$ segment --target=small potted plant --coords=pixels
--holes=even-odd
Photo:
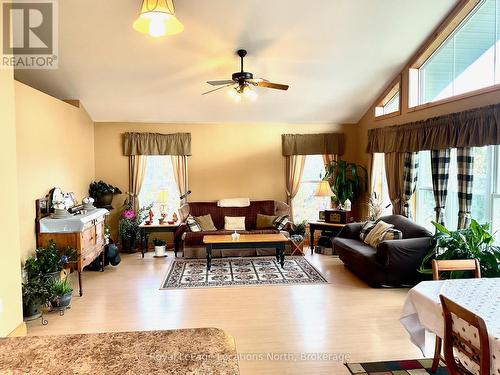
[[[26,320],[31,320],[39,318],[42,313],[41,307],[46,303],[49,293],[47,283],[47,279],[42,276],[39,263],[37,259],[33,257],[29,257],[25,262],[22,287],[22,295],[23,315]]]
[[[69,306],[71,302],[73,289],[67,277],[62,280],[57,280],[52,282],[49,287],[50,293],[50,303],[54,309],[65,309]]]
[[[163,257],[165,256],[166,246],[166,241],[162,239],[155,238],[153,241],[155,254],[155,257]]]
[[[119,188],[104,182],[105,181],[99,180],[101,181],[95,181],[90,184],[89,189],[89,195],[96,200],[96,206],[101,207],[110,206],[112,202],[114,195],[120,194],[122,193]]]

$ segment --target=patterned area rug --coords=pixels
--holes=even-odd
[[[432,359],[418,359],[416,360],[408,360],[392,361],[363,363],[347,363],[346,365],[351,374],[360,375],[389,375],[393,374],[398,375],[423,375],[427,374],[440,375],[449,375],[444,363],[440,362],[440,366],[433,374],[431,371]]]
[[[200,259],[175,259],[172,264],[160,289],[192,288],[267,285],[288,285],[309,284],[328,283],[321,273],[302,256],[287,256],[283,270],[274,257],[216,258],[212,260],[212,269],[207,272],[206,260]]]

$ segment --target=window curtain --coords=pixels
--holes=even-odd
[[[345,147],[345,138],[343,133],[326,133],[322,134],[282,134],[282,153],[284,157],[295,155],[323,155],[327,154],[338,155],[343,155]]]
[[[172,163],[173,167],[174,175],[179,192],[181,196],[185,194],[188,190],[188,167],[187,156],[171,156]],[[188,198],[187,196],[179,203],[183,204],[187,202]]]
[[[325,165],[329,165],[330,164],[334,161],[338,160],[338,155],[334,154],[325,154],[324,153],[323,158]]]
[[[413,218],[409,202],[415,192],[418,176],[418,153],[413,152],[411,153],[404,153],[404,178],[403,211],[402,213],[404,217]]]
[[[166,155],[191,156],[191,133],[162,134],[158,133],[125,133],[123,136],[123,152],[125,156],[140,155]]]
[[[286,157],[286,186],[287,202],[290,206],[292,219],[293,217],[293,206],[292,201],[298,192],[303,172],[305,161],[306,156],[302,155],[292,155]]]
[[[466,229],[470,224],[470,217],[472,202],[473,175],[474,159],[474,153],[473,148],[469,147],[457,148],[457,163],[458,171],[457,175],[458,187],[458,200],[459,206],[458,229]]]
[[[440,150],[431,150],[431,161],[432,179],[433,191],[435,202],[436,222],[445,225],[444,221],[445,207],[448,190],[450,155],[450,149],[444,149]]]
[[[393,207],[393,214],[398,215],[402,215],[404,212],[404,191],[405,187],[404,176],[404,172],[405,154],[396,152],[392,153],[386,153],[384,156],[389,197]]]
[[[133,208],[137,212],[139,208],[139,204],[138,197],[140,193],[146,172],[147,164],[147,156],[139,155],[130,155],[129,158],[129,190],[130,198],[129,198]]]

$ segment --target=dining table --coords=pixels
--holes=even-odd
[[[410,289],[406,298],[400,318],[402,324],[408,332],[413,343],[420,348],[424,356],[432,356],[431,351],[436,337],[444,338],[444,319],[439,295],[443,295],[468,310],[479,316],[485,321],[489,337],[491,364],[491,374],[500,374],[500,278],[480,278],[478,279],[456,279],[433,281],[423,281]],[[466,329],[463,334],[467,340],[475,340],[474,330]]]

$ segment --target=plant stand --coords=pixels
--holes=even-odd
[[[300,240],[298,240],[290,238],[291,252],[291,256],[298,255],[303,256],[305,255],[304,250],[305,237],[301,237],[303,238]]]

